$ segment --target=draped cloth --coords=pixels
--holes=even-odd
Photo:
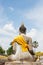
[[[13,46],[16,41],[21,47],[22,51],[23,52],[27,52],[29,48],[29,46],[22,35],[18,35],[17,38],[16,36],[12,42],[12,44]]]

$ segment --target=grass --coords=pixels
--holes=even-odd
[[[0,59],[7,59],[9,57],[5,56],[0,55]]]

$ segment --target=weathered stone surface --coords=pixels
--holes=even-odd
[[[28,62],[22,61],[24,62],[20,61],[15,61],[11,62],[6,62],[5,65],[43,65],[43,63],[37,62]]]
[[[43,65],[43,63],[40,64]]]
[[[33,62],[33,64],[31,65],[41,65],[41,63],[39,62]]]

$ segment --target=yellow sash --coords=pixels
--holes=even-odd
[[[28,47],[29,47],[27,43],[24,39],[22,35],[17,35],[19,36],[15,37],[12,43],[13,46],[14,42],[16,42],[20,45],[23,52],[27,52],[28,51]]]

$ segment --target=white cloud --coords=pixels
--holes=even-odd
[[[17,32],[16,30],[11,23],[9,24],[4,25],[4,27],[2,28],[0,28],[0,34],[4,34],[11,35]]]
[[[29,37],[34,38],[36,36],[37,32],[37,30],[35,29],[31,29],[29,33],[27,33],[27,37],[28,35]]]
[[[4,30],[14,32],[15,34],[16,31],[13,26],[12,24],[6,24],[3,28]]]
[[[13,40],[14,36],[18,35],[17,34],[17,31],[16,30],[13,26],[13,24],[9,23],[11,24],[7,24],[2,27],[4,28],[0,28],[0,45],[5,49],[7,49],[8,48],[11,41]]]
[[[12,11],[14,11],[14,8],[10,6],[9,9]]]

